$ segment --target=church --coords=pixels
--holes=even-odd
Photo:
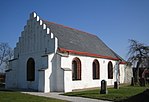
[[[62,25],[47,21],[42,19],[34,12],[32,12],[23,30],[14,50],[14,59],[10,60],[9,68],[6,72],[6,88],[30,89],[42,92],[53,92],[57,91],[66,92],[71,92],[72,90],[79,89],[98,87],[101,85],[101,80],[106,80],[108,85],[113,85],[118,78],[119,83],[123,83],[126,76],[125,72],[126,62],[118,55],[112,50],[99,38],[95,35],[82,31]]]

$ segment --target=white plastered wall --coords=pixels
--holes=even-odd
[[[10,84],[7,84],[6,83],[5,88],[16,88],[17,86],[17,80],[18,78],[16,74],[18,66],[17,59],[9,62],[9,67],[12,68],[8,70],[10,71],[6,72],[6,77],[5,82]],[[13,63],[12,64],[12,62],[13,62]],[[13,69],[13,70],[12,71],[12,69]]]
[[[64,71],[64,89],[65,87],[64,91],[67,92],[69,92],[75,89],[79,89],[95,87],[100,87],[101,83],[100,84],[101,80],[105,80],[107,81],[107,85],[113,85],[116,80],[115,75],[115,73],[113,75],[113,79],[108,79],[108,62],[111,61],[113,65],[113,72],[115,72],[114,66],[115,66],[116,62],[116,61],[106,59],[90,57],[82,56],[73,55],[69,55],[69,56],[62,57],[61,60],[61,67],[64,69],[71,69],[68,71]],[[73,81],[72,80],[72,61],[75,57],[79,58],[81,62],[81,80]],[[99,61],[100,65],[100,79],[93,80],[92,75],[92,64],[95,59],[97,59]],[[121,71],[121,81],[122,83],[124,79],[123,72],[124,74],[123,68],[124,70],[124,66],[120,66],[122,70]]]
[[[45,75],[46,77],[48,72],[49,74],[49,70],[45,70],[45,73],[42,74],[38,71],[42,68],[48,69],[48,67],[46,68],[45,67],[42,61],[43,58],[41,57],[44,55],[55,53],[57,49],[57,38],[53,36],[53,35],[49,28],[47,28],[47,27],[35,12],[31,14],[29,20],[27,20],[27,24],[24,26],[24,30],[21,33],[21,37],[19,37],[19,40],[14,50],[14,58],[18,60],[10,62],[12,63],[10,67],[11,71],[7,73],[8,78],[7,76],[6,80],[11,80],[11,82],[7,81],[6,83],[6,87],[8,84],[8,86],[20,88],[39,90],[44,90],[45,92],[45,89],[40,86],[38,86],[39,80],[40,80],[39,75]],[[35,81],[27,81],[27,61],[29,58],[33,58],[35,62]],[[14,83],[13,77],[9,77],[14,75],[15,75],[16,75],[16,82],[15,80],[16,85],[12,84],[13,83]],[[51,90],[46,88],[48,87],[46,86],[44,86],[47,90]],[[49,85],[47,84],[45,85],[48,85],[49,88]],[[41,76],[43,77],[45,76]],[[10,84],[12,85],[9,85]],[[40,88],[42,89],[39,89]]]

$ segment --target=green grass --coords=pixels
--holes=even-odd
[[[102,100],[106,100],[117,101],[123,100],[138,94],[142,92],[148,88],[149,88],[149,87],[140,87],[134,86],[136,87],[128,86],[122,86],[124,87],[120,87],[120,89],[108,88],[108,94],[99,94],[100,89],[88,90],[84,91],[72,92],[66,93],[63,95],[73,96],[84,97],[96,99]],[[66,101],[50,98],[41,97],[32,95],[30,95],[18,92],[5,90],[1,90],[0,93],[0,102],[66,102]]]
[[[9,91],[3,90],[5,91],[0,91],[0,102],[67,102],[65,101],[51,98],[48,98],[37,96],[25,94],[19,92]]]
[[[140,87],[134,86],[136,87],[128,86],[122,86],[124,87],[120,87],[120,89],[108,88],[108,94],[99,94],[100,90],[100,89],[89,90],[77,92],[73,92],[65,93],[64,95],[70,96],[74,96],[83,97],[97,99],[101,100],[105,100],[118,101],[126,99],[129,97],[133,96],[142,92],[148,88],[149,88],[149,87]]]

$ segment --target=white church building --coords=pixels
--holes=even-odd
[[[95,35],[90,34],[85,32],[68,27],[41,19],[34,11],[30,16],[29,20],[27,20],[27,24],[24,26],[24,30],[21,33],[21,37],[19,37],[19,40],[14,49],[14,59],[10,60],[10,65],[9,70],[6,71],[6,88],[11,88],[30,89],[39,91],[44,92],[51,92],[55,91],[70,92],[73,90],[87,88],[100,87],[101,83],[101,80],[106,80],[108,85],[113,85],[118,77],[120,83],[124,83],[124,79],[126,75],[125,72],[125,61],[120,57],[113,51],[100,39]],[[116,69],[118,65],[119,66],[117,71]]]

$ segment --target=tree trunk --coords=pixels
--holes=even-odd
[[[139,85],[139,71],[140,61],[138,61],[137,64],[134,76],[134,83],[135,85]]]

